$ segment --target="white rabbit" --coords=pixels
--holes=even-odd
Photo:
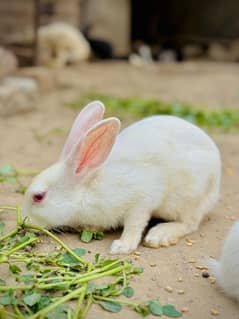
[[[83,36],[80,31],[72,26],[62,22],[55,22],[45,26],[41,26],[38,33],[39,39],[39,64],[47,64],[51,63],[59,67],[65,66],[68,63],[78,63],[88,59],[90,55],[90,47],[87,40]]]
[[[45,170],[35,178],[25,195],[24,214],[30,216],[33,221],[49,228],[61,225],[89,227],[105,229],[113,228],[122,225],[124,229],[121,238],[112,242],[111,253],[126,253],[136,249],[141,239],[143,231],[151,217],[160,217],[170,222],[158,224],[149,231],[145,239],[145,244],[151,247],[166,246],[174,243],[181,237],[197,229],[204,215],[210,211],[217,200],[219,195],[221,167],[220,154],[215,144],[201,129],[182,119],[172,116],[153,116],[135,123],[125,129],[117,136],[120,126],[120,121],[116,118],[110,118],[103,120],[104,107],[101,103],[96,101],[86,106],[76,119],[58,162]]]
[[[224,291],[228,295],[238,300],[239,302],[239,220],[232,227],[228,235],[224,244],[220,259],[219,261],[212,259],[209,262],[209,268],[214,276],[215,276],[218,284]]]

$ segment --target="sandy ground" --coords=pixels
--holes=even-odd
[[[199,106],[218,108],[229,106],[236,108],[239,104],[239,66],[231,64],[198,64],[190,63],[178,65],[149,66],[142,68],[135,68],[123,63],[83,65],[76,69],[69,69],[57,73],[59,88],[40,95],[36,111],[28,114],[22,114],[8,118],[0,118],[0,165],[10,163],[16,167],[42,169],[54,162],[58,156],[68,130],[75,116],[75,112],[65,107],[65,103],[87,92],[92,91],[123,96],[130,95],[152,97],[158,97],[164,100],[178,100],[193,103]],[[183,318],[204,319],[214,318],[210,313],[210,309],[215,307],[219,312],[219,318],[232,319],[239,318],[239,309],[237,304],[223,295],[215,284],[210,284],[208,279],[202,278],[200,270],[196,269],[197,265],[203,264],[205,256],[218,256],[225,236],[234,219],[239,217],[239,206],[238,181],[239,165],[238,134],[211,132],[222,153],[223,169],[221,198],[218,204],[210,215],[202,224],[199,230],[187,237],[195,241],[191,247],[187,245],[186,239],[182,239],[177,245],[169,248],[153,249],[140,246],[141,256],[134,263],[144,267],[144,273],[133,280],[133,286],[136,292],[135,299],[142,300],[159,297],[162,303],[172,303],[179,308],[188,307],[189,311],[184,314]],[[112,240],[118,237],[119,233],[107,233],[103,241],[93,242],[89,244],[81,244],[75,234],[63,234],[62,238],[72,247],[86,247],[92,255],[98,252],[106,257]],[[22,195],[16,194],[13,187],[6,185],[0,184],[0,205],[22,204],[23,199]],[[94,306],[87,318],[139,318],[139,315],[127,309],[118,314],[107,313]],[[9,228],[13,227],[14,217],[10,214],[4,214],[4,218],[7,222]],[[41,142],[36,141],[35,134],[48,134]],[[171,286],[174,291],[170,293],[165,290],[165,286]],[[63,128],[63,133],[54,132],[53,128]],[[184,289],[185,294],[178,294],[178,290]],[[180,277],[184,278],[181,283],[176,280]],[[190,259],[195,259],[197,263],[190,263]],[[149,263],[156,263],[156,267],[151,267]],[[30,179],[26,179],[26,184],[30,183]],[[136,256],[132,255],[132,261]]]

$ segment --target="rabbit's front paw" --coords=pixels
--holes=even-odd
[[[135,247],[131,245],[129,244],[131,243],[126,243],[120,240],[114,240],[111,246],[111,254],[123,254],[128,253],[136,249],[138,247]]]

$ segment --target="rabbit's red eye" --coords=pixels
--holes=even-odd
[[[32,199],[34,203],[38,203],[42,201],[44,198],[46,194],[46,192],[40,192],[42,193],[37,193],[32,196]]]

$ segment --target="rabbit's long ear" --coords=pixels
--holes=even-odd
[[[76,118],[72,126],[71,130],[63,148],[60,158],[60,160],[64,160],[69,154],[73,147],[89,129],[102,119],[104,114],[105,108],[103,104],[99,101],[93,101],[85,106]]]
[[[90,129],[78,144],[72,152],[67,160],[67,165],[68,163],[72,169],[73,166],[74,173],[80,174],[81,171],[86,169],[88,171],[97,167],[101,165],[106,159],[110,152],[112,148],[120,128],[120,121],[116,118],[108,118],[97,123],[94,127]]]

